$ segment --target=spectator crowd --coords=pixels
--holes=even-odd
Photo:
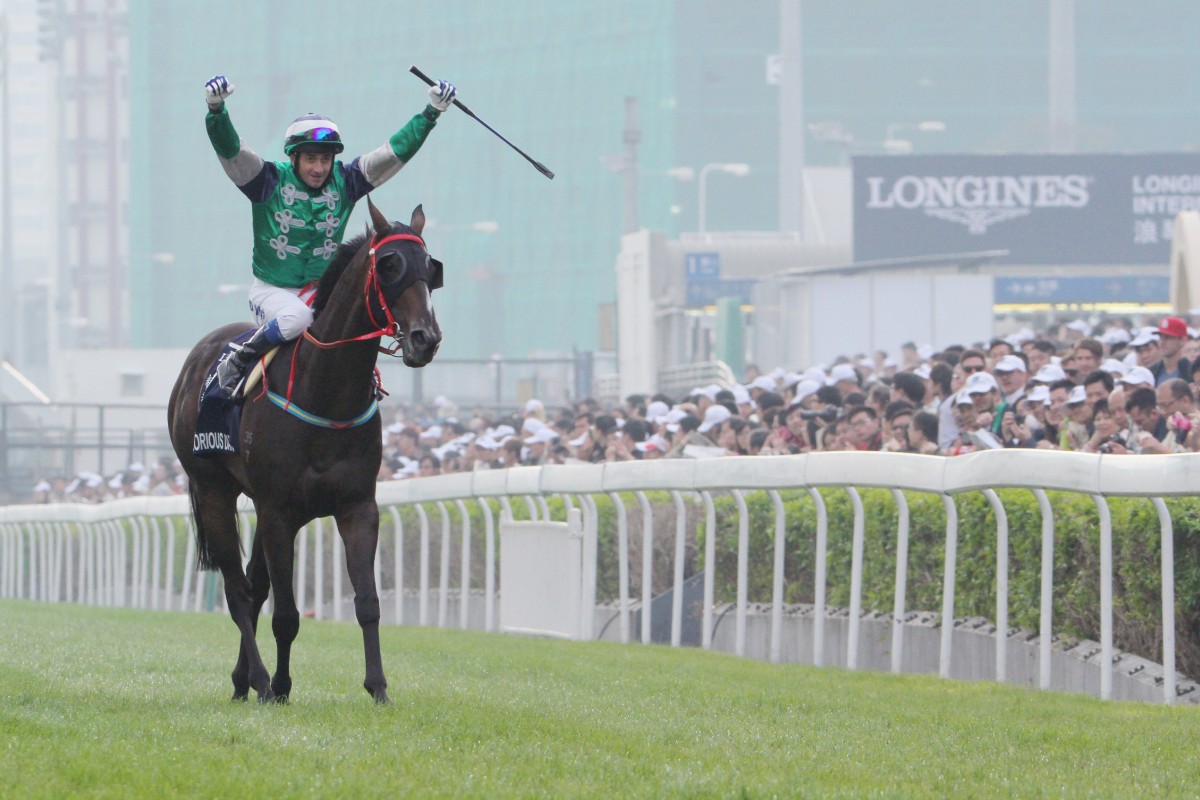
[[[385,412],[379,481],[512,466],[740,455],[780,455],[818,451],[869,450],[951,456],[993,448],[1045,448],[1109,454],[1200,452],[1200,420],[1193,371],[1200,360],[1200,332],[1179,317],[1165,317],[1152,327],[1137,328],[1127,319],[1111,319],[1096,328],[1082,319],[1050,327],[1039,335],[1029,330],[974,346],[952,346],[940,351],[906,342],[894,357],[883,351],[846,357],[798,372],[778,368],[766,373],[748,364],[741,384],[697,386],[684,397],[633,395],[609,408],[590,398],[552,410],[533,398],[514,414],[495,414],[479,407],[465,414],[449,399],[440,395],[429,408],[392,407]],[[148,471],[139,463],[108,477],[86,472],[71,479],[41,480],[34,491],[34,502],[94,502],[136,495],[169,495],[186,491],[186,480],[174,458],[166,455]]]
[[[1153,327],[1137,328],[1127,319],[1112,319],[1096,329],[1084,319],[1050,327],[1039,336],[1028,330],[972,347],[954,345],[939,352],[907,342],[895,358],[884,352],[847,357],[800,372],[747,366],[742,384],[698,386],[682,398],[661,394],[628,396],[619,407],[605,408],[590,398],[552,411],[534,398],[519,413],[498,417],[479,410],[463,415],[451,400],[440,396],[425,416],[400,409],[385,427],[380,481],[510,466],[738,455],[773,455],[835,450],[871,450],[952,456],[992,448],[1045,448],[1109,454],[1171,453],[1200,451],[1200,420],[1192,371],[1200,356],[1200,333],[1180,317],[1164,317]]]

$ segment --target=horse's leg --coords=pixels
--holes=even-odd
[[[236,493],[223,492],[219,494],[209,493],[207,503],[203,499],[197,508],[202,518],[197,523],[204,526],[208,550],[224,577],[226,598],[230,615],[241,634],[240,660],[244,656],[247,663],[247,679],[249,686],[255,690],[261,703],[273,699],[268,672],[263,663],[255,641],[255,626],[252,613],[253,602],[250,582],[243,571],[236,518]],[[235,687],[234,700],[239,698],[238,672],[235,667],[234,676]]]
[[[261,610],[269,594],[270,584],[267,561],[264,556],[262,541],[256,526],[247,573],[251,589],[251,616],[252,628],[257,634],[257,626]],[[250,686],[249,672],[250,663],[244,644],[239,649],[238,660],[232,674],[234,689],[233,700],[243,700],[247,698]]]
[[[386,690],[387,682],[383,671],[379,639],[380,606],[374,576],[374,562],[378,536],[378,508],[372,499],[338,512],[336,519],[345,548],[348,573],[355,591],[355,612],[363,634],[366,674],[363,686],[379,704],[389,702]]]
[[[264,562],[269,571],[271,587],[275,594],[275,601],[272,620],[272,629],[277,643],[277,665],[271,684],[277,702],[287,702],[292,684],[290,673],[290,653],[291,647],[298,634],[300,618],[293,587],[295,530],[282,530],[280,526],[272,526],[263,534]]]

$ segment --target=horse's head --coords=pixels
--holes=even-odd
[[[431,292],[442,286],[442,264],[430,257],[421,238],[425,217],[421,205],[416,206],[409,225],[389,222],[367,198],[375,234],[372,244],[375,267],[382,297],[399,328],[404,363],[410,367],[421,367],[429,363],[436,353],[442,338],[431,301]]]

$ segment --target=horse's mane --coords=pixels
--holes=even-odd
[[[315,319],[327,303],[331,296],[335,287],[346,268],[371,235],[372,231],[369,227],[365,232],[339,245],[337,250],[321,279],[312,306],[313,315]]]

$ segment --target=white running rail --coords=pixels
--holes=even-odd
[[[381,547],[390,546],[391,560],[376,559],[376,573],[393,591],[392,621],[430,625],[430,600],[436,600],[436,625],[451,625],[450,592],[459,598],[457,626],[469,627],[472,588],[482,588],[482,628],[496,631],[496,526],[492,501],[508,519],[514,502],[522,502],[532,520],[549,520],[547,497],[560,496],[568,510],[578,507],[583,519],[583,591],[594,604],[597,576],[598,494],[614,499],[619,572],[618,627],[620,641],[631,641],[630,616],[636,603],[629,590],[631,554],[623,492],[635,495],[646,539],[641,548],[642,607],[650,600],[653,521],[646,491],[667,491],[678,515],[673,549],[671,644],[680,644],[685,546],[684,497],[699,498],[705,510],[705,563],[716,563],[714,494],[731,493],[739,513],[734,648],[741,655],[746,648],[749,525],[744,492],[769,491],[775,514],[769,659],[782,660],[785,512],[778,491],[807,489],[816,509],[813,663],[826,663],[826,582],[828,518],[819,488],[844,487],[854,506],[850,606],[846,658],[849,669],[857,668],[862,600],[863,509],[856,489],[874,486],[890,490],[898,505],[897,554],[890,669],[900,672],[907,582],[908,511],[903,492],[926,492],[941,497],[947,512],[941,620],[954,620],[955,571],[960,557],[954,494],[982,492],[994,513],[997,527],[995,678],[1005,681],[1008,609],[1008,519],[996,489],[1031,489],[1043,511],[1038,686],[1050,689],[1055,527],[1047,491],[1073,492],[1093,498],[1100,520],[1099,620],[1101,655],[1099,697],[1110,699],[1113,685],[1113,549],[1109,496],[1149,497],[1159,517],[1162,582],[1162,698],[1169,705],[1176,699],[1174,525],[1162,498],[1195,494],[1200,484],[1200,455],[1108,456],[1048,451],[997,450],[950,458],[883,453],[833,452],[791,456],[666,460],[575,466],[526,467],[381,483],[376,491],[382,514]],[[196,572],[187,498],[133,498],[100,505],[0,506],[0,597],[172,610],[224,607],[215,575]],[[342,557],[333,521],[317,521],[303,529],[297,548],[297,602],[310,616],[342,618]],[[484,524],[483,578],[470,579],[470,508],[481,508]],[[702,647],[712,647],[714,569],[705,570]],[[948,678],[953,656],[952,625],[942,625],[938,673]],[[419,589],[415,619],[405,617],[406,576],[415,574]],[[419,564],[404,564],[405,536],[419,535]],[[420,530],[406,531],[397,510],[415,505]],[[245,544],[254,508],[242,497],[238,510]],[[458,578],[455,582],[450,557],[455,525],[460,533]],[[436,567],[430,549],[435,524],[442,532]],[[585,638],[594,637],[594,612],[583,616]],[[640,639],[649,642],[649,625],[644,625]]]

